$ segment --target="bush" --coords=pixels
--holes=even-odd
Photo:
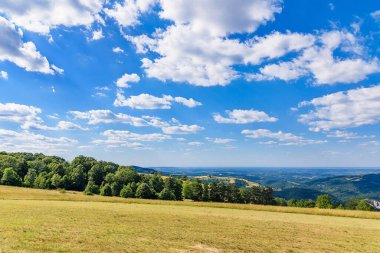
[[[87,185],[84,192],[86,195],[99,194],[100,190],[99,191],[99,186],[94,183],[94,181],[90,180]]]
[[[112,190],[109,184],[108,183],[104,185],[100,190],[100,195],[105,196],[112,196]]]
[[[1,179],[1,183],[5,185],[12,185],[17,186],[21,185],[21,180],[19,176],[13,168],[6,168],[3,173],[3,175]]]
[[[159,199],[164,200],[176,200],[176,197],[174,193],[170,190],[166,188],[164,188],[159,194]]]
[[[324,195],[319,195],[317,198],[316,205],[318,208],[325,209],[330,209],[334,208],[334,206],[330,197],[328,194],[322,194]]]
[[[144,183],[141,183],[137,188],[136,192],[136,196],[137,198],[141,198],[146,199],[153,198],[153,193],[148,184]]]
[[[132,189],[129,183],[126,187],[125,185],[120,192],[120,197],[127,198],[133,198],[134,196],[133,190]]]

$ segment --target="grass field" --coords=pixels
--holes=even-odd
[[[208,203],[174,202],[113,198],[94,196],[86,196],[81,193],[49,191],[0,186],[0,252],[169,252],[375,252],[380,252],[380,213],[309,209]]]

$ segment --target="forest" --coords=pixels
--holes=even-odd
[[[39,153],[35,154],[22,152],[16,153],[0,152],[0,183],[4,185],[27,187],[41,189],[56,189],[82,191],[88,195],[99,194],[105,196],[114,196],[128,198],[175,200],[179,201],[185,199],[196,201],[274,205],[312,208],[316,207],[329,209],[334,208],[343,209],[366,210],[370,211],[374,209],[363,199],[351,199],[344,203],[335,203],[328,194],[319,195],[316,200],[286,200],[274,197],[272,187],[261,186],[241,187],[236,185],[223,182],[214,182],[206,183],[196,179],[190,179],[186,176],[162,175],[159,171],[148,174],[136,172],[132,166],[123,166],[112,162],[98,161],[93,158],[80,155],[69,162],[62,158],[55,156],[48,156]]]

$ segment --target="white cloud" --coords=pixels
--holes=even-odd
[[[276,122],[278,119],[274,117],[271,117],[264,112],[255,110],[240,110],[236,109],[231,111],[226,111],[228,117],[224,117],[222,116],[218,113],[213,114],[213,117],[216,122],[221,123],[243,124],[251,123],[256,122]]]
[[[335,138],[349,140],[353,139],[370,138],[374,138],[375,136],[371,135],[373,136],[364,135],[360,135],[356,133],[345,131],[337,130],[335,131],[329,132],[327,133],[327,137],[331,138]]]
[[[23,42],[22,38],[23,34],[21,30],[16,28],[13,24],[4,18],[0,16],[0,34],[2,35],[2,39],[0,41],[0,61],[9,61],[26,70],[29,71],[39,72],[47,74],[54,74],[55,68],[49,64],[48,60],[38,52],[34,43],[32,42]]]
[[[204,128],[200,126],[196,125],[186,125],[181,123],[175,119],[166,122],[157,117],[148,116],[136,117],[125,114],[119,113],[114,113],[109,110],[92,110],[83,112],[77,111],[69,111],[68,113],[74,116],[74,119],[82,119],[87,120],[87,124],[94,125],[102,123],[106,124],[117,123],[128,124],[137,127],[144,127],[149,126],[159,128],[166,134],[194,134],[200,131],[204,130]]]
[[[67,121],[59,121],[56,126],[49,126],[43,125],[39,123],[33,122],[27,122],[24,124],[22,126],[23,129],[36,130],[47,130],[54,131],[73,130],[88,130],[88,128],[84,128],[77,124]]]
[[[104,37],[102,29],[100,29],[96,31],[95,29],[92,33],[91,41],[92,40],[94,41],[99,40],[104,38]]]
[[[261,25],[273,20],[276,13],[280,13],[282,9],[280,5],[283,1],[275,0],[226,0],[222,1],[216,0],[203,0],[183,1],[161,0],[161,4],[162,10],[160,14],[160,18],[168,19],[179,25],[184,24],[190,24],[197,33],[211,34],[215,36],[223,36],[234,33],[253,33]]]
[[[52,66],[51,64],[51,68],[56,72],[60,74],[63,74],[64,73],[64,69],[62,69],[58,67],[53,64]]]
[[[140,77],[135,73],[129,74],[126,73],[116,81],[116,83],[117,87],[121,88],[125,88],[130,87],[129,83],[138,83],[140,81]]]
[[[164,95],[161,97],[157,97],[147,94],[144,93],[137,96],[130,96],[128,99],[124,97],[121,93],[117,93],[117,98],[114,103],[115,106],[125,106],[130,107],[134,109],[170,109],[171,107],[171,102],[170,102],[172,98],[170,96]]]
[[[0,77],[5,80],[8,80],[8,73],[5,71],[0,71]]]
[[[264,129],[258,129],[256,130],[243,130],[241,133],[244,135],[249,138],[256,139],[270,139],[269,141],[259,142],[259,144],[264,144],[269,145],[276,144],[288,146],[295,145],[299,145],[320,144],[324,143],[327,141],[316,140],[306,139],[302,137],[294,135],[295,134],[289,133],[285,133],[281,131],[275,132],[270,131],[272,130]]]
[[[299,121],[310,126],[310,129],[314,131],[327,130],[339,128],[351,128],[370,124],[374,124],[380,121],[380,85],[371,87],[352,89],[347,91],[334,93],[307,101],[300,103],[299,107],[309,106],[313,106],[314,109],[305,114],[300,115]]]
[[[171,138],[171,136],[159,133],[141,134],[135,133],[129,132],[131,131],[113,130],[107,130],[102,133],[103,136],[107,137],[107,141],[121,142],[126,141],[131,141],[152,142],[159,142],[172,139]]]
[[[375,21],[380,22],[380,10],[378,10],[373,12],[372,11],[371,16]]]
[[[140,23],[139,20],[139,16],[143,13],[148,12],[154,4],[155,4],[156,0],[125,0],[120,3],[115,3],[111,9],[105,7],[104,11],[108,16],[116,20],[119,25],[125,27],[134,26]]]
[[[27,131],[18,132],[10,130],[0,129],[0,150],[4,150],[18,152],[22,151],[25,152],[35,152],[54,153],[58,152],[67,151],[66,148],[70,148],[77,143],[77,140],[72,139],[65,137],[49,137],[44,135],[38,134],[34,134]]]
[[[74,119],[82,119],[87,120],[87,124],[94,125],[102,123],[110,124],[111,123],[119,123],[128,124],[134,126],[146,126],[149,124],[148,123],[145,119],[128,115],[127,114],[117,113],[113,113],[112,111],[108,110],[92,110],[84,112],[76,111],[69,111],[68,113],[74,116]]]
[[[124,50],[119,47],[115,47],[111,49],[113,50],[112,51],[115,53],[124,53]]]
[[[333,30],[335,31],[325,32],[319,36],[316,44],[305,49],[301,55],[289,62],[282,62],[268,65],[260,68],[259,73],[248,76],[248,79],[265,80],[281,79],[285,81],[295,80],[303,76],[312,76],[314,83],[319,85],[326,84],[330,85],[338,83],[356,83],[365,79],[368,75],[380,72],[380,66],[377,58],[372,58],[366,59],[363,54],[364,48],[358,44],[358,40],[352,33]],[[350,56],[340,57],[334,56],[334,52],[338,50],[342,51]]]
[[[142,58],[142,66],[149,77],[153,77],[163,81],[185,82],[200,86],[226,85],[241,75],[232,67],[237,64],[249,64],[258,65],[262,60],[281,57],[290,52],[300,50],[313,44],[314,36],[288,32],[284,34],[276,32],[262,38],[258,37],[241,42],[236,39],[229,39],[228,35],[238,33],[252,33],[261,25],[274,19],[274,14],[281,12],[281,1],[271,0],[257,0],[251,1],[243,0],[235,1],[229,0],[221,2],[214,0],[198,0],[190,2],[182,1],[170,1],[162,0],[160,17],[171,20],[174,24],[169,26],[164,30],[159,29],[150,37],[143,35],[134,37],[130,36],[124,36],[135,45],[138,53],[145,53],[149,51],[156,52],[160,56],[154,59]]]
[[[200,146],[204,144],[205,143],[199,142],[189,142],[188,145],[193,146]]]
[[[173,97],[169,95],[163,95],[162,97],[158,97],[148,94],[144,93],[136,96],[130,96],[129,98],[125,98],[125,97],[120,90],[117,94],[117,97],[114,103],[115,106],[125,106],[130,107],[134,109],[170,109],[173,101],[182,104],[187,107],[192,108],[203,104],[197,101],[192,98],[188,99],[181,97]]]
[[[203,130],[204,130],[204,128],[200,126],[196,125],[187,125],[181,124],[178,122],[176,122],[175,125],[172,125],[164,126],[161,128],[164,133],[169,134],[191,134],[195,134]]]
[[[17,123],[24,124],[28,122],[41,123],[43,122],[39,115],[42,112],[41,109],[36,107],[13,103],[0,103],[0,121],[16,122]]]
[[[225,138],[210,138],[208,137],[205,139],[216,144],[225,144],[230,143],[236,141],[235,139]]]
[[[181,97],[175,97],[174,100],[175,102],[180,103],[187,107],[192,108],[199,106],[203,105],[202,104],[202,103],[197,101],[192,98],[188,99]]]
[[[34,1],[12,0],[2,0],[0,3],[0,12],[4,13],[9,19],[11,21],[17,25],[27,30],[43,34],[49,34],[50,30],[62,25],[67,27],[76,26],[80,26],[82,25],[88,27],[95,21],[100,20],[99,13],[101,11],[103,4],[103,0],[42,0]]]
[[[128,131],[114,130],[106,130],[101,134],[107,138],[105,139],[97,139],[92,142],[96,144],[101,144],[105,145],[110,148],[125,147],[141,150],[151,149],[140,142],[160,142],[171,139],[171,136],[163,134],[158,133],[144,134],[133,133]]]

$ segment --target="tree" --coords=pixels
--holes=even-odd
[[[53,187],[54,186],[56,188],[61,188],[63,186],[62,181],[62,177],[58,174],[54,174],[51,179],[51,183]]]
[[[21,180],[19,176],[13,168],[6,168],[3,173],[3,175],[1,179],[1,183],[5,185],[8,185],[17,186],[21,185]]]
[[[127,198],[132,198],[134,197],[134,193],[132,189],[130,184],[129,184],[125,186],[121,189],[120,193],[120,197]]]
[[[159,199],[164,200],[176,200],[176,197],[174,193],[170,190],[166,188],[164,188],[159,194]]]
[[[86,185],[86,175],[84,169],[85,168],[81,165],[77,165],[79,166],[74,167],[71,172],[70,177],[72,184],[72,189],[74,190],[83,191]]]
[[[43,172],[39,174],[36,178],[34,182],[33,188],[34,186],[34,188],[43,189],[48,189],[50,184],[49,183],[47,179],[47,173],[45,172]]]
[[[30,168],[27,173],[25,177],[24,176],[24,180],[23,184],[27,187],[33,187],[34,183],[35,180],[38,175],[37,176],[37,171],[34,169]]]
[[[316,204],[317,207],[323,209],[330,209],[334,208],[333,202],[328,194],[322,194],[324,195],[320,195],[317,197]]]
[[[94,181],[90,180],[89,180],[84,192],[86,195],[99,194],[100,191],[99,186],[94,183]]]
[[[147,183],[140,183],[136,190],[136,197],[139,198],[148,199],[153,197],[153,195],[152,191]]]
[[[182,192],[182,181],[175,178],[176,177],[170,176],[169,177],[165,179],[165,188],[169,189],[170,190],[175,194],[176,198],[176,200],[181,200],[183,199]]]
[[[101,167],[99,163],[96,163],[96,164],[92,166],[88,173],[88,177],[90,181],[91,180],[97,185],[101,185],[103,181],[105,176],[103,168]]]
[[[356,205],[356,210],[369,211],[373,211],[374,209],[374,207],[373,207],[367,203],[368,202],[364,200],[360,200],[358,203],[357,207]]]
[[[105,196],[112,196],[112,191],[111,187],[107,182],[100,190],[100,195]]]

